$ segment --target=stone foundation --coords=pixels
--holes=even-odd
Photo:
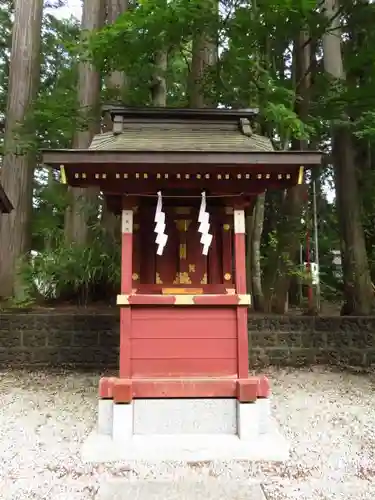
[[[197,399],[189,398],[187,399],[139,399],[133,401],[133,430],[134,434],[144,435],[153,434],[230,434],[235,435],[237,432],[237,415],[236,400],[223,398],[201,398]]]
[[[137,380],[133,381],[111,377],[103,377],[99,383],[98,422],[97,429],[89,438],[84,447],[83,454],[85,459],[92,462],[139,459],[144,460],[185,460],[246,459],[283,460],[288,457],[288,445],[279,433],[271,417],[270,406],[270,391],[268,379],[263,376],[249,378],[249,387],[233,382],[237,389],[237,397],[173,397],[133,398],[137,393]],[[154,379],[154,384],[165,384],[164,379]],[[245,400],[238,399],[247,396]]]
[[[233,399],[216,398],[206,399],[158,399],[136,400],[127,404],[118,404],[108,399],[99,399],[98,418],[98,433],[112,436],[124,434],[128,438],[134,435],[162,435],[185,434],[237,435],[241,439],[248,439],[248,435],[253,437],[268,430],[271,417],[269,411],[264,411],[265,403],[269,404],[269,400],[257,400],[261,403],[241,403]]]
[[[234,399],[190,399],[160,399],[134,400],[129,403],[116,403],[110,399],[98,399],[98,428],[90,435],[83,448],[83,460],[91,462],[104,462],[122,460],[141,460],[152,461],[167,460],[190,461],[213,460],[287,460],[289,452],[288,444],[279,433],[270,413],[270,400],[263,397],[252,403],[241,403]]]

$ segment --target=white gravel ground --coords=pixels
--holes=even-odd
[[[184,467],[180,464],[163,464],[159,466],[143,464],[98,466],[83,464],[80,459],[81,443],[95,423],[97,376],[69,373],[32,373],[13,371],[0,372],[0,500],[36,499],[67,500],[96,499],[100,481],[108,477],[153,479],[174,478],[190,475],[218,476],[244,480],[251,477],[263,480],[269,500],[322,499],[362,500],[375,498],[375,378],[370,376],[335,373],[322,368],[311,370],[273,371],[269,373],[272,380],[274,393],[274,414],[293,447],[291,459],[285,464],[254,464],[242,463],[220,464],[198,463]]]

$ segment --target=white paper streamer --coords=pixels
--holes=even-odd
[[[209,214],[206,210],[206,196],[205,192],[202,192],[202,196],[198,219],[199,225],[198,232],[201,233],[201,237],[200,241],[203,246],[202,251],[202,255],[207,255],[213,239],[213,235],[209,233],[210,228],[210,224],[209,220],[210,218]]]
[[[206,197],[205,192],[202,192],[201,195],[201,202],[199,214],[198,218],[198,222],[201,223],[206,215],[208,215],[206,212]]]
[[[165,221],[165,214],[162,210],[162,194],[160,190],[157,194],[158,198],[157,203],[154,220],[156,224],[154,231],[156,234],[156,243],[158,246],[157,251],[157,255],[162,255],[168,239],[168,237],[165,233],[166,226]]]

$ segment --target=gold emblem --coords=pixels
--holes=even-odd
[[[230,273],[226,273],[224,276],[224,280],[226,281],[230,281],[231,279],[231,275]]]
[[[186,244],[180,244],[179,247],[179,256],[180,260],[186,260],[187,256],[187,249]]]
[[[178,284],[182,285],[191,284],[191,281],[188,273],[186,272],[181,272],[176,274],[176,277],[173,283],[174,285]]]
[[[204,273],[203,277],[200,283],[200,284],[205,285],[206,285],[208,281],[207,278],[207,273]]]
[[[132,276],[132,280],[134,281],[138,281],[139,279],[139,275],[137,273],[133,273]]]

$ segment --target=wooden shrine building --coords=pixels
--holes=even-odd
[[[95,136],[88,150],[44,150],[44,163],[60,169],[63,181],[75,187],[98,186],[110,209],[122,217],[121,289],[116,301],[120,309],[120,347],[118,376],[100,381],[99,432],[110,435],[113,441],[130,440],[136,435],[219,435],[223,429],[245,442],[255,436],[268,416],[257,411],[268,396],[268,381],[261,377],[249,377],[248,336],[247,319],[251,298],[246,289],[245,246],[245,216],[252,211],[256,196],[268,189],[285,189],[304,182],[304,169],[320,165],[321,153],[309,151],[274,151],[270,139],[254,134],[252,125],[257,113],[251,110],[133,109],[111,106],[104,109],[112,118],[114,130]],[[215,411],[216,419],[209,419],[204,407]],[[150,419],[145,424],[145,412]],[[167,433],[165,421],[170,422]],[[224,418],[223,427],[217,427]]]

